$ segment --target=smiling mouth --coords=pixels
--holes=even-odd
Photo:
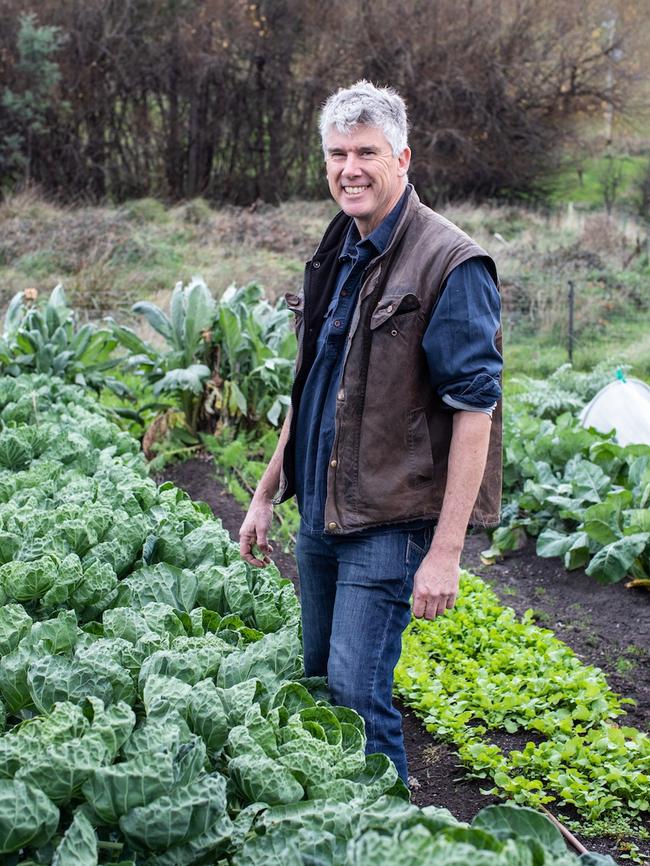
[[[351,196],[355,196],[359,195],[365,191],[369,187],[366,185],[362,186],[344,186],[343,188],[346,194]]]

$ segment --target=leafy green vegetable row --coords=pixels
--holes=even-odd
[[[581,664],[571,651],[548,631],[536,628],[529,617],[519,624],[510,609],[504,609],[476,576],[464,580],[461,608],[431,629],[413,625],[404,647],[396,688],[406,702],[418,709],[432,733],[458,745],[465,765],[477,778],[489,778],[497,784],[493,791],[533,805],[556,801],[572,804],[593,822],[599,813],[608,818],[631,802],[634,812],[647,810],[646,780],[650,773],[645,736],[641,762],[637,761],[636,731],[607,724],[604,737],[601,724],[620,715],[623,703],[609,690],[603,674]],[[244,488],[238,491],[233,469],[253,484],[255,473],[265,462],[248,459],[252,446],[239,437],[231,441],[206,436],[206,444],[214,454],[223,481],[247,505],[251,495]],[[485,730],[502,728],[511,733],[528,729],[537,742],[508,755],[490,742]],[[580,733],[573,730],[578,722],[586,729]],[[578,434],[591,438],[593,434],[583,431]],[[549,740],[537,744],[541,734]],[[293,525],[288,520],[281,530]],[[619,794],[628,791],[628,800]]]
[[[120,862],[121,866],[180,866],[204,863],[290,863],[355,864],[379,862],[464,863],[566,866],[576,862],[546,818],[511,806],[483,811],[470,829],[441,809],[418,810],[407,805],[408,793],[386,755],[365,755],[364,723],[353,710],[329,705],[323,681],[304,679],[300,654],[298,605],[291,588],[272,567],[251,573],[217,520],[168,484],[159,488],[147,477],[137,448],[78,390],[39,376],[0,381],[0,537],[1,541],[0,682],[5,733],[0,737],[0,852],[5,863],[88,866]],[[611,858],[590,857],[582,863],[612,864]]]
[[[48,374],[95,389],[108,388],[121,397],[128,391],[120,380],[107,373],[119,364],[119,358],[113,356],[119,340],[109,329],[100,328],[89,322],[77,327],[74,315],[68,307],[62,285],[58,284],[52,291],[46,302],[39,305],[35,303],[37,293],[34,288],[16,293],[10,302],[4,318],[4,331],[0,339],[0,370],[3,375],[16,376],[32,372]]]
[[[536,405],[536,390],[513,397],[504,418],[504,522],[492,535],[492,546],[485,556],[493,557],[518,545],[524,532],[537,537],[537,554],[544,557],[561,556],[568,570],[585,567],[588,574],[605,583],[617,582],[627,576],[650,584],[650,445],[618,446],[610,437],[581,426],[574,412],[582,401],[571,392],[568,372],[559,377],[567,389],[564,403],[559,400],[559,386],[553,390],[554,400],[549,404],[548,399]],[[550,407],[571,408],[572,412],[556,412]],[[531,407],[535,407],[547,418],[530,411]]]
[[[519,622],[511,609],[501,606],[493,592],[478,578],[465,572],[455,610],[434,623],[413,621],[405,634],[402,656],[396,672],[396,688],[401,697],[421,714],[429,731],[457,745],[461,759],[475,777],[491,779],[495,791],[522,803],[537,805],[553,802],[574,805],[588,820],[623,810],[628,817],[650,809],[650,737],[633,727],[617,727],[611,720],[622,714],[624,701],[611,692],[601,671],[583,664],[551,631],[535,626],[529,613]],[[511,733],[531,731],[531,740],[521,749],[506,753],[490,741],[490,731],[502,728]]]
[[[203,281],[195,279],[186,287],[179,283],[171,295],[169,316],[146,300],[134,307],[167,342],[165,351],[145,342],[129,328],[112,323],[110,331],[87,324],[77,328],[60,285],[40,307],[22,291],[13,298],[5,318],[5,333],[0,343],[0,369],[15,377],[25,370],[46,372],[133,398],[124,382],[106,374],[119,364],[150,387],[142,389],[140,412],[122,408],[123,413],[142,422],[145,414],[177,402],[185,425],[168,412],[165,426],[168,443],[156,443],[164,462],[166,450],[174,454],[196,445],[197,430],[220,428],[220,439],[207,440],[232,492],[242,500],[256,482],[266,457],[250,460],[251,452],[267,452],[265,422],[278,425],[288,405],[295,343],[287,307],[268,305],[258,285],[229,289],[217,304]],[[526,381],[516,399],[507,401],[505,417],[505,522],[493,535],[489,558],[517,546],[525,532],[539,537],[537,551],[540,556],[562,556],[568,569],[586,566],[589,574],[604,582],[616,582],[628,574],[650,586],[650,445],[621,449],[602,435],[582,430],[574,414],[610,378],[612,372],[604,367],[589,374],[576,374],[566,364],[545,382]],[[295,529],[296,511],[287,507],[279,534],[287,541]],[[236,440],[224,446],[223,432],[249,430],[246,442]],[[121,359],[112,356],[118,344],[130,354]],[[155,399],[142,396],[152,387]]]
[[[293,316],[282,300],[275,307],[265,300],[263,289],[254,282],[238,289],[229,286],[217,303],[201,278],[193,278],[189,285],[177,284],[171,295],[168,315],[148,300],[134,304],[133,311],[145,317],[148,323],[167,343],[165,350],[142,340],[132,329],[114,324],[112,332],[129,353],[124,364],[125,369],[138,371],[153,388],[154,395],[168,395],[182,407],[186,429],[195,437],[197,431],[232,425],[250,428],[259,424],[262,419],[277,427],[288,409],[296,346],[292,325]]]

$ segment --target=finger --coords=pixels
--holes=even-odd
[[[434,619],[444,614],[447,609],[447,596],[436,596],[428,601],[427,608],[427,618]]]
[[[258,552],[258,560],[264,565],[269,564],[271,560],[268,554],[273,552],[273,547],[267,542],[265,543],[259,542],[253,543],[252,547],[256,548]]]
[[[413,601],[413,613],[414,617],[419,618],[423,618],[425,614],[426,606],[426,600],[419,596],[414,596]]]
[[[248,554],[241,555],[243,559],[250,564],[257,567],[264,567],[269,562],[255,557],[252,553],[248,553]]]
[[[240,551],[240,556],[247,562],[258,567],[263,567],[266,563],[257,558],[253,553],[252,548],[253,548],[254,536],[249,534],[240,534],[240,543],[239,547]]]

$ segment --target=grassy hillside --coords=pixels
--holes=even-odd
[[[634,211],[638,208],[638,187],[644,174],[648,169],[649,160],[647,154],[623,153],[613,159],[603,156],[589,156],[559,171],[550,184],[550,200],[554,205],[570,201],[594,209],[602,208],[608,195],[612,197],[615,205]]]
[[[4,309],[13,292],[32,286],[45,291],[62,281],[72,302],[90,319],[111,313],[124,321],[134,300],[147,297],[164,304],[174,283],[200,273],[217,296],[231,283],[260,282],[272,298],[300,287],[305,258],[309,257],[335,207],[331,202],[293,202],[274,207],[212,209],[200,199],[169,209],[148,198],[118,207],[61,209],[30,194],[22,194],[0,205],[0,309]],[[584,369],[607,357],[633,364],[638,374],[650,377],[650,274],[647,227],[626,215],[607,216],[603,211],[580,211],[568,204],[551,213],[520,208],[463,205],[446,208],[444,213],[473,235],[496,258],[502,279],[507,360],[510,374],[521,372],[545,374],[567,360],[568,284],[573,281],[576,299],[574,364]]]

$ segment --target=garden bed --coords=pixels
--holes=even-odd
[[[622,584],[602,586],[579,570],[567,574],[560,559],[542,559],[536,556],[533,541],[494,566],[483,566],[479,553],[488,546],[486,535],[479,533],[468,538],[462,564],[489,581],[504,604],[514,608],[519,615],[532,607],[539,625],[550,628],[586,662],[600,667],[606,674],[613,689],[636,702],[621,721],[646,731],[650,730],[650,593],[643,590],[626,590]],[[467,779],[453,748],[433,740],[412,711],[404,710],[404,732],[411,776],[413,801],[420,806],[429,804],[444,805],[460,820],[470,820],[480,808],[497,800],[480,792],[490,784]],[[209,464],[199,458],[166,468],[165,478],[211,506],[231,534],[236,538],[244,512],[214,477]],[[284,576],[291,578],[298,591],[298,578],[293,557],[276,550],[273,557]],[[609,837],[585,839],[588,848],[620,857],[623,852]],[[502,732],[494,732],[493,741],[503,748],[520,748],[522,738]],[[650,842],[639,840],[639,850],[650,857]],[[650,829],[647,817],[644,826]]]

